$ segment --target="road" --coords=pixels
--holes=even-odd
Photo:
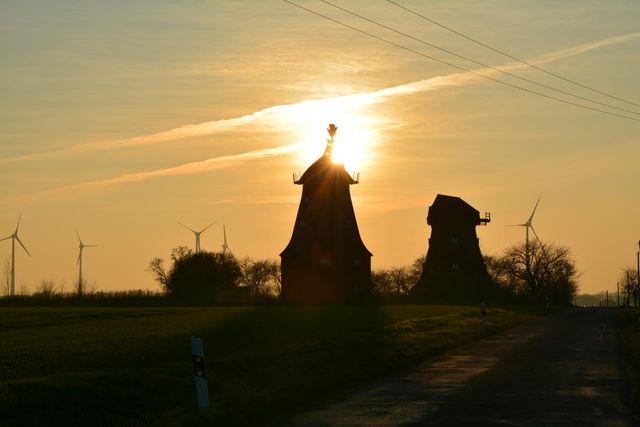
[[[292,418],[288,425],[298,427],[349,426],[536,426],[634,426],[622,362],[614,309],[575,309],[534,320],[503,333],[457,349],[436,360],[428,362],[409,372],[350,393],[320,407],[311,409]]]

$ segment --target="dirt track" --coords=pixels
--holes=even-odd
[[[331,426],[460,426],[494,425],[511,426],[633,426],[622,365],[614,311],[605,309],[576,309],[533,321],[501,334],[461,348],[409,372],[344,396],[319,408],[300,414],[291,420],[290,425],[310,427]]]

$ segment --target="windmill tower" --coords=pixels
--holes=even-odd
[[[458,197],[438,194],[428,211],[427,222],[432,228],[427,255],[423,267],[423,272],[418,282],[410,291],[415,295],[423,295],[450,301],[468,301],[478,297],[486,296],[490,282],[482,256],[476,231],[477,225],[487,225],[491,220],[489,212],[484,217],[480,217],[479,211]]]
[[[526,232],[525,235],[525,267],[527,274],[530,274],[531,265],[531,253],[529,239],[529,230],[532,231],[536,239],[540,245],[542,250],[544,251],[544,247],[535,230],[532,223],[533,222],[533,218],[536,212],[540,199],[539,197],[529,218],[524,223],[520,224],[514,224],[510,226],[520,226],[525,227]]]
[[[88,244],[84,244],[79,235],[76,229],[76,233],[79,243],[79,255],[77,260],[77,264],[79,268],[78,281],[78,288],[77,286],[78,295],[81,296],[84,294],[83,267],[83,250],[88,247],[97,247],[97,245]]]
[[[15,245],[16,239],[20,245],[27,254],[27,255],[31,256],[29,252],[25,246],[20,239],[18,235],[19,228],[21,217],[19,217],[17,225],[15,231],[9,236],[0,240],[0,241],[5,240],[12,239],[12,247],[11,268],[11,272],[10,295],[13,296],[16,294],[15,283]]]
[[[363,298],[370,294],[371,266],[371,254],[363,243],[359,233],[350,193],[350,186],[359,182],[345,170],[344,165],[336,162],[332,159],[333,142],[338,127],[332,124],[327,129],[330,135],[324,154],[311,165],[294,183],[302,186],[302,195],[291,239],[288,245],[281,253],[282,297],[289,301],[299,303],[314,303],[341,302]]]
[[[224,238],[222,246],[222,254],[225,255],[230,251],[230,249],[227,242],[226,227],[225,223],[224,225],[223,223],[223,236]]]

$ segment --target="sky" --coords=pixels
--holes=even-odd
[[[401,48],[344,27],[282,1],[101,1],[95,0],[23,1],[3,0],[0,13],[0,238],[11,235],[21,214],[20,236],[32,256],[16,249],[17,286],[32,292],[47,278],[70,290],[77,279],[78,232],[85,243],[99,245],[84,252],[84,276],[97,290],[160,289],[146,268],[151,257],[168,257],[173,247],[194,244],[194,236],[177,222],[199,229],[218,219],[202,236],[202,249],[221,250],[222,224],[226,225],[229,247],[238,257],[277,258],[290,239],[301,191],[291,180],[323,152],[329,122],[337,125],[336,145],[348,170],[360,173],[360,184],[350,187],[361,234],[371,253],[373,269],[408,264],[428,251],[427,209],[438,193],[459,196],[481,212],[491,212],[491,224],[477,229],[482,252],[495,255],[524,240],[524,228],[506,226],[525,222],[540,197],[533,225],[542,240],[569,247],[580,272],[580,292],[615,290],[621,268],[634,265],[640,231],[640,1],[397,1],[405,6],[447,26],[544,69],[636,104],[616,100],[558,79],[482,47],[387,2],[334,0],[336,4],[416,38],[412,40],[315,0],[291,0],[407,49]],[[494,68],[470,63],[414,40],[420,39]],[[531,91],[636,119],[632,120],[559,102]],[[10,240],[0,242],[0,268],[5,269],[11,254]],[[495,68],[584,98],[571,97],[499,72]],[[527,89],[529,92],[484,78],[478,74]],[[425,58],[432,56],[473,73]]]

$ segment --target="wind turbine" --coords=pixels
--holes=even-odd
[[[10,239],[12,239],[12,247],[11,270],[11,282],[10,295],[15,295],[15,245],[16,239],[27,254],[31,256],[29,252],[18,236],[18,232],[21,218],[20,214],[16,228],[13,234],[7,237],[0,240],[0,241]]]
[[[529,268],[529,230],[530,228],[542,248],[542,243],[537,234],[533,226],[532,221],[539,203],[541,197],[539,197],[530,216],[527,221],[521,224],[515,224],[510,226],[521,226],[525,227],[526,231],[525,258],[527,269]]]
[[[82,257],[84,248],[89,247],[97,247],[97,245],[84,244],[79,235],[76,228],[75,231],[79,241],[79,254],[77,264],[79,268],[78,294],[81,295],[83,294],[83,277],[82,273],[83,273],[82,267],[83,267],[82,261]]]
[[[222,247],[222,252],[224,256],[230,249],[227,243],[226,228],[225,224],[223,224],[223,228],[224,240]]]
[[[189,230],[194,233],[195,237],[195,252],[198,253],[200,252],[200,235],[212,225],[218,222],[218,220],[217,220],[206,226],[206,227],[199,231],[194,230],[179,222],[177,223],[183,227]]]

